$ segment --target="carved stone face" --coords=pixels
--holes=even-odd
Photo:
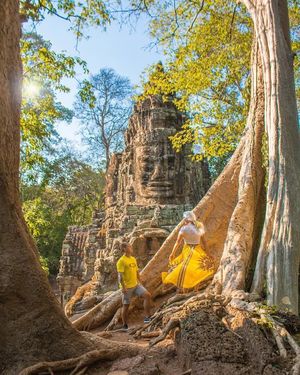
[[[176,154],[172,148],[169,140],[167,139],[165,134],[161,134],[161,136],[157,142],[150,142],[145,145],[136,145],[134,148],[134,185],[136,193],[136,202],[141,203],[145,200],[161,203],[168,202],[180,194],[180,186],[183,182],[181,178],[178,178],[181,167],[180,157],[182,158],[181,154]]]
[[[107,173],[108,179],[106,191],[106,207],[110,207],[117,203],[121,205],[127,204],[131,205],[164,204],[180,204],[185,203],[190,191],[185,191],[189,181],[187,181],[189,172],[186,163],[184,153],[176,153],[173,149],[169,137],[175,134],[180,128],[184,118],[171,103],[165,103],[158,98],[154,97],[137,105],[134,112],[129,121],[129,125],[125,135],[125,151],[121,154],[112,157]]]

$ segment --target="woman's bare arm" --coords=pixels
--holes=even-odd
[[[179,247],[180,247],[183,240],[183,235],[180,233],[179,233],[175,244],[171,253],[169,257],[169,261],[171,261],[175,258],[176,254],[177,251]]]

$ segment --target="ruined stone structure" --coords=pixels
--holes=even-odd
[[[184,120],[183,114],[179,112],[171,101],[163,102],[159,96],[153,96],[135,105],[125,136],[125,148],[124,152],[112,155],[107,172],[105,211],[101,219],[93,223],[92,228],[88,231],[82,263],[82,281],[92,280],[92,293],[97,295],[117,288],[117,276],[115,266],[117,260],[121,255],[119,245],[124,236],[128,238],[132,244],[141,269],[156,252],[170,232],[180,220],[184,211],[192,208],[206,192],[210,184],[208,169],[205,162],[192,163],[187,156],[188,150],[178,153],[173,150],[169,138],[179,130]],[[63,280],[63,269],[64,259],[63,256],[59,276]]]
[[[88,233],[88,227],[83,227],[73,226],[68,228],[69,229],[62,246],[62,255],[60,260],[60,264],[59,273],[57,277],[57,282],[60,289],[60,295],[62,304],[68,300],[75,292],[78,287],[82,284],[82,278],[83,260],[84,248],[86,241]]]

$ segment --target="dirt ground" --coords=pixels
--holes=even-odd
[[[135,310],[130,313],[128,325],[129,325],[129,330],[124,332],[122,329],[117,329],[113,331],[105,332],[106,325],[92,331],[93,334],[118,342],[126,343],[126,342],[140,346],[143,350],[142,354],[132,358],[128,358],[117,360],[112,363],[100,364],[89,370],[86,374],[93,375],[177,375],[181,375],[184,371],[180,371],[180,364],[179,364],[175,346],[173,339],[169,338],[152,348],[149,348],[149,343],[150,339],[136,339],[129,333],[134,329],[143,325],[144,314],[142,310]],[[169,296],[157,299],[152,306],[153,313],[170,295]]]
[[[121,358],[112,362],[99,362],[84,373],[90,375],[239,375],[289,375],[294,357],[293,351],[289,351],[286,360],[279,356],[278,349],[270,331],[256,324],[245,314],[237,311],[233,312],[215,303],[203,303],[192,304],[180,313],[180,328],[175,329],[167,338],[152,348],[148,347],[151,338],[136,338],[129,333],[136,328],[143,326],[143,309],[131,311],[129,319],[129,331],[117,330],[105,332],[107,324],[92,331],[96,335],[120,343],[135,344],[142,349],[140,354],[130,358]],[[290,318],[286,323],[290,325],[294,334],[300,331],[300,320],[296,316],[294,321]],[[152,312],[156,311],[171,295],[158,298],[152,307]],[[72,320],[80,316],[72,316]],[[231,324],[225,324],[224,319]]]
[[[184,374],[197,375],[240,375],[244,374],[253,375],[288,375],[290,366],[292,360],[292,356],[283,361],[279,355],[274,341],[271,336],[242,314],[236,314],[234,318],[226,313],[218,311],[212,306],[205,307],[196,305],[188,311],[183,312],[180,328],[171,333],[165,340],[149,349],[149,339],[136,339],[130,334],[130,330],[143,325],[143,310],[131,312],[129,323],[129,332],[118,330],[106,332],[104,326],[92,331],[92,334],[118,342],[136,344],[143,349],[142,353],[134,357],[117,360],[113,362],[99,363],[85,373],[91,375],[180,375]],[[231,329],[225,326],[222,320],[224,314],[231,319]],[[162,299],[155,304],[154,311],[163,301]]]

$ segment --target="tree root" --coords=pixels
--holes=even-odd
[[[268,313],[267,309],[263,307],[255,302],[251,303],[247,303],[246,301],[240,301],[235,299],[231,301],[232,307],[237,309],[246,311],[250,313],[255,313],[261,318],[263,322],[268,323],[277,345],[279,353],[281,357],[286,358],[287,356],[287,351],[285,345],[285,341],[287,342],[296,355],[294,360],[295,364],[292,368],[291,373],[293,375],[300,375],[300,347],[290,334],[285,327],[284,327],[279,323]],[[256,322],[258,320],[252,319]]]
[[[192,293],[182,294],[176,294],[167,300],[166,305],[169,305],[175,302],[182,301],[188,299],[197,294],[194,292],[190,292]]]
[[[246,293],[242,294],[246,300],[236,297],[237,293],[231,296],[226,296],[215,294],[213,290],[208,289],[204,292],[196,295],[194,293],[177,295],[170,298],[154,315],[152,320],[149,324],[136,328],[132,333],[136,337],[143,337],[157,336],[149,342],[149,346],[151,347],[164,340],[171,331],[180,326],[181,321],[192,310],[197,306],[212,306],[213,309],[215,305],[224,307],[227,306],[234,309],[247,312],[255,322],[270,329],[276,342],[281,357],[287,358],[287,350],[285,346],[288,343],[296,355],[294,364],[291,373],[293,375],[300,375],[300,349],[297,343],[286,329],[274,319],[270,312],[268,307],[265,307],[256,302],[250,302],[252,297]],[[242,337],[229,328],[231,324],[222,320],[225,327],[231,332],[242,339]],[[158,331],[163,326],[161,333],[157,337]],[[257,321],[257,316],[260,316],[260,322]]]
[[[151,347],[164,340],[169,332],[175,328],[180,326],[180,319],[178,318],[171,318],[165,327],[162,331],[161,335],[154,339],[150,341],[149,346]]]
[[[85,368],[87,369],[90,365],[98,361],[112,360],[116,358],[116,350],[109,350],[103,349],[101,350],[93,350],[86,353],[78,357],[68,359],[59,361],[47,362],[41,362],[32,366],[26,368],[21,371],[19,375],[25,375],[38,374],[43,371],[53,372],[54,371],[73,370],[69,375],[79,375],[78,371],[82,371],[79,373],[83,374],[82,370]]]
[[[84,367],[83,369],[77,372],[75,372],[77,373],[73,375],[84,375],[88,369],[88,367]]]
[[[286,358],[287,354],[286,348],[284,346],[284,340],[285,338],[289,345],[293,350],[295,352],[296,356],[294,360],[295,363],[291,371],[291,375],[299,375],[300,373],[300,348],[296,341],[293,338],[286,329],[277,323],[272,317],[268,316],[267,318],[270,319],[271,322],[274,327],[272,330],[273,334],[277,337],[276,341],[279,351],[280,355],[284,358]],[[265,314],[261,314],[262,317],[265,317]]]
[[[193,370],[189,369],[187,370],[180,375],[189,375],[193,372],[191,371]]]
[[[278,333],[276,329],[272,328],[271,330],[276,342],[279,352],[281,357],[286,358],[287,356],[287,351],[284,345],[283,340],[279,333]]]
[[[229,329],[229,325],[225,316],[224,318],[223,316],[222,321],[224,325],[227,329],[229,331],[236,336],[241,339],[242,339],[244,338],[235,332],[230,328]]]
[[[277,325],[279,332],[280,336],[281,336],[287,339],[287,341],[295,353],[296,355],[295,360],[294,358],[295,363],[291,371],[291,374],[294,375],[299,375],[300,373],[300,348],[298,344],[284,327],[282,327],[275,323],[275,321],[273,320],[276,325]]]
[[[223,296],[219,296],[205,292],[200,294],[190,293],[186,295],[181,295],[175,296],[169,299],[163,309],[159,311],[154,315],[154,319],[150,322],[148,326],[143,327],[136,331],[135,337],[141,336],[145,330],[149,331],[155,327],[159,325],[166,325],[163,329],[161,334],[156,338],[150,341],[149,346],[153,346],[165,339],[169,332],[175,328],[180,326],[181,319],[185,315],[185,311],[188,311],[190,307],[196,303],[211,304],[213,300],[215,302],[222,303],[224,299]]]
[[[194,304],[197,303],[203,302],[203,304],[209,304],[213,301],[223,303],[224,297],[205,292],[204,293],[196,294],[193,291],[192,293],[176,295],[172,297],[164,304],[159,308],[153,316],[151,322],[146,325],[140,326],[130,332],[135,338],[143,337],[143,335],[159,330],[162,326],[166,326],[162,331],[161,335],[154,340],[153,340],[148,344],[152,346],[159,342],[163,340],[170,331],[175,328],[175,321],[177,322],[177,326],[179,326],[180,321],[183,310],[184,311]]]
[[[113,317],[110,322],[105,329],[105,331],[110,331],[114,329],[117,325],[120,319],[121,319],[122,313],[122,308],[118,308],[114,316]]]
[[[148,332],[142,332],[140,335],[141,338],[151,338],[155,337],[160,336],[162,332],[161,329],[159,329],[154,331]]]
[[[172,307],[161,311],[154,314],[152,319],[151,322],[145,325],[138,327],[130,333],[136,338],[141,337],[142,332],[143,332],[147,331],[148,333],[151,329],[153,330],[157,329],[163,319],[167,320],[169,319],[167,318],[172,316],[177,312],[181,310],[181,307]]]
[[[129,343],[119,343],[101,338],[97,335],[86,332],[82,332],[82,335],[96,348],[77,357],[67,359],[58,361],[43,361],[22,370],[19,374],[20,375],[40,374],[45,372],[48,374],[54,375],[59,371],[69,370],[70,375],[83,375],[89,367],[97,362],[114,360],[118,358],[131,357],[143,352],[144,349],[137,345]]]

